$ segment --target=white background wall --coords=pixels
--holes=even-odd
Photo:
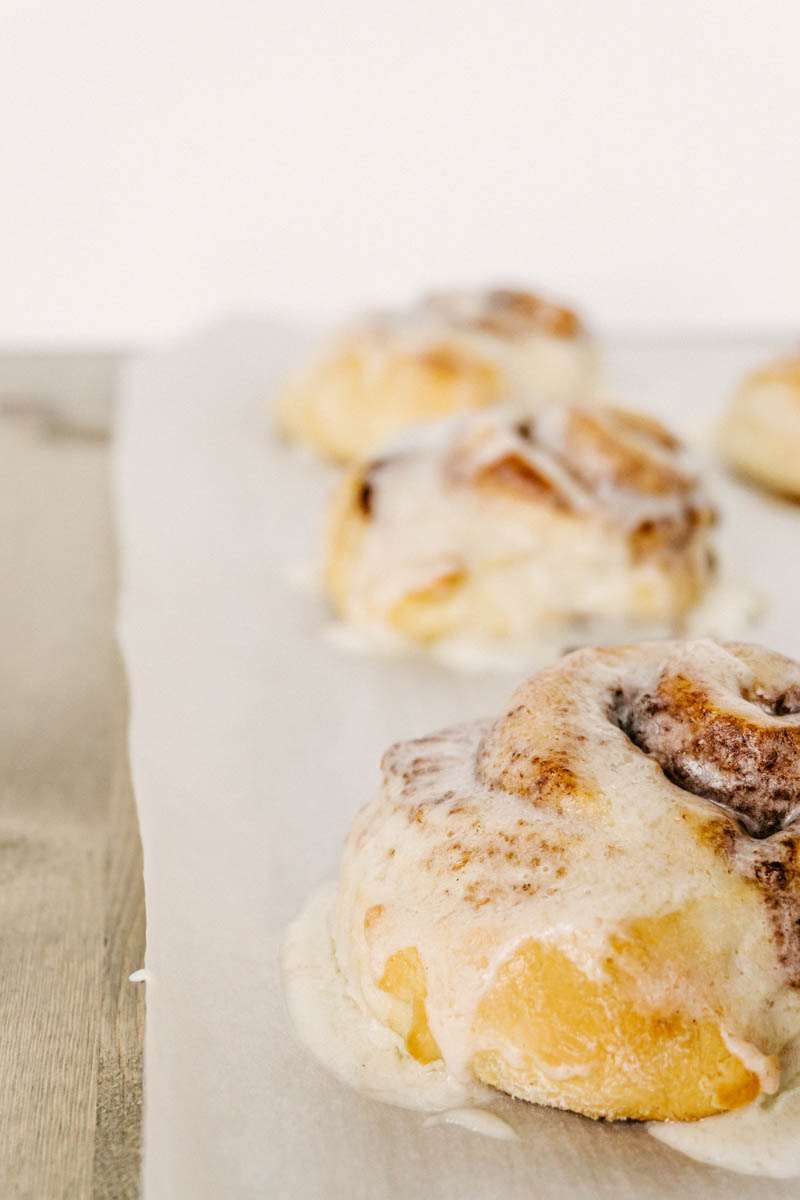
[[[368,300],[403,296],[432,282],[492,279],[526,280],[583,303],[602,326],[626,329],[800,326],[800,4],[791,0],[325,0],[0,0],[0,341],[127,341],[168,334],[230,307],[255,306],[326,315]]]

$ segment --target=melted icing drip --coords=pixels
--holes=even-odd
[[[469,1090],[447,1077],[441,1067],[422,1067],[399,1046],[397,1038],[363,1013],[349,994],[335,959],[330,930],[331,909],[335,899],[335,884],[314,892],[287,933],[282,954],[284,987],[290,1014],[300,1038],[327,1068],[345,1083],[374,1098],[408,1108],[436,1112],[424,1124],[454,1124],[483,1135],[506,1140],[518,1140],[518,1133],[496,1113],[463,1102],[473,1096],[485,1105],[492,1090],[475,1085]],[[694,1159],[740,1172],[783,1178],[800,1175],[800,1078],[791,1076],[778,1097],[765,1097],[736,1112],[687,1124],[663,1122],[648,1125],[651,1135]]]
[[[583,647],[624,645],[631,641],[630,621],[593,618],[568,621],[560,628],[532,636],[516,635],[502,640],[482,638],[465,634],[443,638],[425,647],[383,626],[375,625],[357,628],[344,622],[329,622],[321,630],[326,643],[347,653],[409,659],[428,657],[435,659],[448,669],[468,674],[491,672],[515,677],[542,668],[564,654]],[[761,600],[751,589],[721,578],[713,584],[702,604],[690,619],[692,637],[739,637],[746,631],[761,610]],[[672,623],[637,624],[637,637],[658,640],[677,636],[684,631]]]
[[[314,901],[291,929],[284,955],[287,998],[304,1039],[340,1077],[378,1098],[425,1109],[461,1109],[473,1099],[473,1070],[483,1047],[479,1005],[511,954],[527,938],[543,937],[563,950],[584,977],[598,979],[619,931],[638,923],[694,913],[701,935],[696,961],[667,975],[646,972],[646,1002],[684,1005],[705,1004],[707,978],[724,1014],[724,1044],[761,1083],[762,1096],[740,1112],[684,1126],[659,1126],[654,1133],[696,1157],[741,1169],[783,1175],[797,1170],[791,1144],[800,1130],[800,1105],[792,1098],[797,1073],[786,1055],[800,1025],[791,954],[798,934],[778,931],[800,890],[792,866],[797,844],[792,830],[761,839],[750,837],[732,811],[670,784],[654,755],[647,757],[621,728],[638,695],[652,693],[662,675],[688,679],[707,696],[706,708],[745,713],[753,721],[792,723],[797,667],[776,655],[741,645],[663,643],[575,654],[521,686],[498,721],[463,725],[390,748],[384,759],[384,788],[354,824],[344,856],[333,932],[328,918],[333,891]],[[423,976],[426,1028],[441,1059],[423,1066],[408,1055],[403,1039],[388,1029],[391,1001],[379,981],[390,958],[412,946]],[[778,955],[749,880],[756,881],[773,913]],[[569,1108],[557,1078],[549,1080],[548,1102]],[[775,1090],[778,1056],[783,1058],[783,1089],[774,1100],[766,1094]],[[774,1148],[759,1157],[759,1140]]]
[[[330,1072],[358,1091],[384,1102],[429,1112],[452,1109],[491,1095],[491,1091],[476,1082],[466,1085],[453,1079],[439,1062],[423,1066],[407,1053],[400,1038],[383,1024],[365,1012],[348,988],[347,983],[337,964],[331,932],[332,911],[336,901],[336,886],[331,884],[315,890],[287,931],[282,949],[281,962],[285,997],[292,1021],[301,1040]]]
[[[741,1173],[776,1178],[791,1178],[800,1176],[800,1080],[794,1078],[775,1096],[762,1096],[748,1106],[730,1113],[690,1123],[649,1123],[648,1130],[652,1136],[695,1160]]]
[[[392,474],[379,481],[379,473],[405,471],[422,455],[428,457],[433,471],[441,476],[444,486],[494,482],[497,472],[506,467],[506,484],[513,489],[521,474],[535,483],[535,499],[548,494],[557,507],[578,512],[601,511],[627,531],[640,534],[643,524],[662,534],[671,528],[673,542],[679,542],[694,529],[700,515],[710,522],[714,517],[699,485],[698,474],[684,450],[657,425],[653,431],[646,422],[629,423],[629,415],[618,410],[557,403],[543,405],[537,413],[529,413],[524,406],[495,407],[490,413],[461,415],[407,431],[393,440],[381,457],[369,461],[363,474],[372,501],[376,485],[390,486]]]
[[[494,1113],[478,1108],[457,1108],[429,1117],[425,1122],[426,1127],[443,1124],[459,1126],[469,1131],[500,1140],[519,1140],[516,1131],[505,1121]]]
[[[599,620],[623,622],[640,621],[639,637],[648,623],[667,622],[703,597],[713,582],[716,567],[708,546],[708,530],[715,518],[692,467],[665,439],[635,425],[631,428],[615,411],[549,404],[532,416],[522,407],[499,408],[424,425],[390,443],[380,458],[365,464],[354,486],[352,506],[359,520],[357,551],[345,585],[344,616],[361,628],[403,624],[397,606],[453,604],[441,630],[422,637],[436,641],[452,630],[483,624],[495,640],[539,634],[545,639],[571,622]]]

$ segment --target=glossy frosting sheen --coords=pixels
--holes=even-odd
[[[792,1173],[797,1165],[786,1130],[796,1128],[797,1104],[791,1097],[793,1043],[800,1029],[798,977],[796,788],[790,771],[777,768],[787,784],[779,800],[769,766],[776,741],[793,745],[800,723],[794,707],[800,667],[752,646],[664,642],[571,655],[519,688],[499,720],[473,723],[394,747],[385,756],[382,792],[357,818],[343,858],[332,936],[322,938],[351,1011],[390,1039],[397,1060],[415,1063],[407,1082],[412,1091],[421,1071],[452,1084],[431,1108],[462,1107],[484,1062],[499,1060],[506,1071],[498,1085],[527,1098],[613,1117],[613,1085],[604,1104],[581,1092],[598,1064],[570,1053],[533,1055],[500,1026],[491,1001],[521,947],[559,956],[588,988],[630,987],[639,1010],[683,1017],[714,1029],[729,1061],[753,1080],[760,1098],[735,1113],[694,1124],[658,1125],[659,1137],[705,1160],[776,1174]],[[412,994],[395,986],[392,963],[410,964],[409,950],[416,954],[414,1006],[423,1003],[425,1022],[410,1019]],[[725,779],[738,743],[749,785],[725,793]],[[296,951],[290,991],[303,991]],[[763,1148],[770,1137],[775,1144],[771,1170]]]
[[[533,416],[518,408],[498,408],[429,425],[394,441],[346,481],[334,506],[329,535],[327,578],[329,591],[341,616],[363,630],[392,629],[415,640],[430,641],[461,632],[485,638],[522,637],[597,619],[675,623],[702,600],[715,575],[708,531],[715,517],[690,461],[661,425],[614,409],[552,403]]]

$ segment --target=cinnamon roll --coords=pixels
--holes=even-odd
[[[394,1038],[399,1059],[463,1083],[480,1081],[515,1097],[596,1117],[689,1121],[740,1107],[778,1089],[781,1054],[800,1031],[800,664],[757,646],[701,641],[654,643],[574,652],[522,684],[496,720],[477,721],[394,746],[384,755],[380,794],[357,817],[344,852],[332,925],[333,950],[344,993],[376,1030]]]
[[[279,394],[277,404],[278,427],[287,438],[306,443],[327,458],[354,462],[392,435],[412,425],[463,410],[480,409],[516,392],[531,399],[570,395],[593,386],[597,377],[596,355],[592,344],[575,312],[522,290],[492,290],[483,292],[454,292],[432,295],[410,310],[378,314],[342,332],[307,370],[288,383]]]
[[[615,409],[553,402],[534,414],[508,406],[428,425],[385,447],[379,456],[352,470],[334,498],[328,532],[326,578],[328,594],[338,615],[368,636],[390,633],[417,643],[433,643],[459,634],[487,643],[508,637],[545,636],[586,627],[587,621],[674,625],[701,600],[715,574],[709,534],[715,515],[678,443],[661,425],[645,417]]]
[[[719,438],[721,449],[729,464],[741,474],[768,489],[800,499],[800,355],[775,363],[752,374],[743,383],[730,406],[720,427]]]

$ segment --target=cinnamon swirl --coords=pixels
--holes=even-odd
[[[595,385],[597,374],[595,350],[575,312],[527,292],[499,289],[482,292],[455,292],[432,295],[410,310],[376,315],[339,334],[308,370],[289,382],[277,397],[278,427],[288,439],[304,442],[326,457],[341,461],[358,460],[387,438],[412,425],[460,411],[482,408],[513,393],[535,398],[571,395]]]
[[[350,1002],[391,1038],[401,1059],[466,1086],[478,1081],[527,1100],[598,1117],[687,1121],[735,1109],[779,1088],[780,1057],[800,1028],[800,665],[760,647],[706,641],[653,643],[572,653],[520,686],[498,719],[471,723],[392,747],[384,756],[381,792],[358,816],[344,851],[332,929],[337,969]]]
[[[598,620],[673,625],[700,601],[715,576],[709,533],[715,515],[675,438],[654,420],[615,409],[555,402],[533,414],[508,406],[426,426],[383,448],[382,454],[351,471],[334,500],[328,532],[326,582],[336,613],[369,637],[388,632],[418,643],[434,643],[458,634],[491,643],[507,637],[548,636]]]
[[[730,465],[743,475],[766,488],[800,499],[800,355],[773,364],[750,375],[743,383],[728,410],[720,428],[719,438],[722,451]]]

